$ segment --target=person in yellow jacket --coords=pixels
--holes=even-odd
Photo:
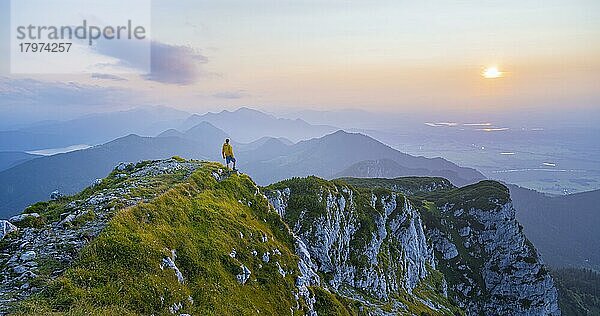
[[[226,161],[227,168],[229,168],[229,164],[233,161],[233,171],[237,170],[236,167],[236,160],[234,157],[233,149],[230,143],[230,139],[226,139],[224,145],[223,143],[222,152],[223,159],[227,160]]]

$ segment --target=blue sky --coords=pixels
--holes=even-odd
[[[76,83],[80,89],[121,91],[133,99],[109,104],[106,108],[120,107],[124,104],[163,104],[197,112],[248,105],[271,110],[286,108],[308,108],[319,109],[360,108],[375,111],[402,111],[495,112],[510,111],[524,107],[558,110],[598,108],[600,98],[600,1],[233,1],[177,1],[155,0],[152,4],[152,34],[161,58],[175,62],[180,67],[164,68],[150,76],[118,76],[110,73],[69,76],[30,76],[26,78],[6,74],[2,84],[6,87],[24,85],[23,79],[33,79],[52,87],[69,82]],[[0,0],[1,23],[0,36],[7,38],[7,0]],[[482,78],[481,71],[496,65],[505,76],[492,80]],[[0,101],[0,112],[14,111]],[[0,49],[6,49],[7,40],[3,40]],[[1,61],[6,65],[7,58],[3,52]],[[89,107],[90,111],[103,110],[97,107]]]

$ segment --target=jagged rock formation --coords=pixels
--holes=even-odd
[[[503,315],[560,315],[558,304],[558,295],[551,276],[542,261],[536,249],[526,238],[521,227],[515,219],[515,211],[510,200],[507,188],[497,182],[485,181],[479,184],[451,190],[440,198],[429,197],[436,205],[430,204],[425,206],[426,223],[432,227],[428,232],[435,249],[439,252],[440,269],[453,280],[450,287],[457,302],[467,310],[468,314]]]
[[[335,184],[312,177],[305,179],[292,179],[268,187],[267,194],[271,203],[291,228],[300,245],[305,245],[305,264],[322,276],[322,284],[315,278],[314,284],[325,287],[346,298],[360,303],[371,314],[405,314],[420,309],[441,314],[453,314],[453,305],[444,297],[441,282],[438,289],[427,277],[431,274],[437,274],[432,248],[428,245],[419,213],[402,194],[381,190],[366,194],[357,192],[345,183]],[[414,291],[419,285],[431,288],[435,291]]]
[[[288,180],[260,189],[248,176],[225,171],[220,164],[172,158],[168,160],[119,165],[109,176],[74,196],[64,196],[28,207],[24,214],[2,222],[0,249],[0,315],[12,309],[23,314],[46,314],[50,312],[98,315],[111,314],[139,314],[340,315],[448,315],[475,314],[557,315],[556,290],[535,249],[522,234],[507,196],[498,183],[486,182],[457,190],[447,180],[432,178],[324,180],[312,177]]]
[[[377,306],[373,313],[399,312],[403,309],[388,308],[382,311],[382,305],[399,306],[394,293],[410,293],[421,282],[436,268],[444,274],[444,292],[470,315],[560,315],[557,300],[557,292],[552,279],[534,247],[525,237],[515,217],[507,188],[496,182],[488,181],[458,189],[446,182],[429,178],[431,185],[424,185],[425,178],[379,179],[344,179],[335,183],[309,178],[285,181],[271,186],[270,200],[279,213],[302,241],[306,244],[314,267],[328,282],[327,286],[341,295]],[[381,261],[381,257],[399,265],[401,269],[392,269]],[[444,312],[443,307],[424,301],[426,305],[439,312]],[[370,209],[365,203],[370,193]],[[411,193],[409,197],[403,196],[400,192]],[[395,251],[390,251],[389,245],[393,245]],[[355,293],[368,293],[361,296]]]

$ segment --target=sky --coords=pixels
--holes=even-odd
[[[298,109],[359,109],[377,112],[503,113],[534,109],[553,112],[596,111],[600,106],[600,1],[589,0],[561,1],[306,1],[178,1],[152,0],[152,33],[153,71],[150,75],[102,73],[71,75],[12,75],[8,72],[9,0],[0,0],[0,63],[4,68],[0,78],[0,115],[16,119],[34,108],[39,117],[62,117],[147,104],[171,106],[193,112],[250,106],[274,112]],[[501,78],[487,79],[480,75],[489,67],[497,67]]]

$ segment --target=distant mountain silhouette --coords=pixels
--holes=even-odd
[[[282,137],[263,137],[259,139],[250,143],[240,143],[237,145],[241,147],[245,150],[248,150],[255,149],[265,144],[266,143],[274,140],[279,142],[285,145],[290,146],[294,144],[293,142],[286,138]]]
[[[163,132],[162,132],[155,137],[176,137],[185,138],[188,136],[184,135],[186,134],[175,129],[169,129]]]
[[[268,161],[289,154],[293,147],[286,140],[278,138],[263,138],[258,141],[249,144],[239,145],[236,148],[236,154],[242,164],[251,166],[255,164],[260,164],[264,161]]]
[[[393,178],[405,176],[427,176],[431,171],[423,168],[415,169],[406,168],[395,161],[390,159],[380,159],[378,160],[368,160],[359,162],[354,164],[340,172],[335,177],[371,178]]]
[[[66,147],[74,145],[86,144],[91,145],[101,144],[125,135],[134,134],[144,136],[172,136],[186,138],[185,132],[205,121],[222,130],[231,137],[234,143],[248,143],[256,141],[262,138],[282,138],[293,142],[323,136],[336,130],[334,127],[322,125],[312,125],[300,119],[283,119],[255,110],[247,108],[241,108],[233,112],[227,111],[216,113],[197,114],[191,115],[186,112],[162,106],[152,106],[122,111],[93,114],[66,121],[45,121],[27,125],[14,130],[0,131],[0,151],[26,151]]]
[[[67,194],[76,192],[87,186],[95,179],[107,174],[118,162],[132,162],[148,159],[158,159],[178,155],[189,158],[221,161],[221,145],[227,134],[211,124],[203,122],[183,132],[169,130],[154,138],[132,135],[114,140],[108,143],[83,150],[35,159],[0,172],[0,217],[18,213],[25,207],[34,202],[47,199],[51,191],[58,189]],[[472,169],[460,167],[441,158],[432,159],[404,154],[367,136],[339,131],[335,133],[290,145],[288,141],[272,138],[267,138],[248,144],[238,144],[234,146],[239,168],[244,172],[250,174],[259,184],[264,185],[295,176],[316,175],[327,178],[332,178],[355,163],[366,160],[387,159],[392,160],[409,169],[421,169],[423,173],[434,176],[456,175],[448,179],[459,185],[483,179],[483,175]]]
[[[0,171],[5,170],[19,164],[32,159],[37,158],[42,156],[39,155],[30,154],[23,152],[0,152]]]
[[[441,158],[429,158],[412,156],[398,151],[370,137],[361,134],[338,131],[323,137],[300,142],[273,154],[272,158],[250,163],[246,168],[256,181],[262,184],[270,183],[279,180],[296,176],[302,176],[315,175],[326,178],[332,178],[340,176],[341,172],[354,164],[367,160],[385,159],[394,161],[405,168],[412,169],[421,169],[422,174],[447,177],[456,185],[462,185],[475,182],[485,178],[482,174],[473,169],[460,167],[455,164]],[[397,172],[395,176],[411,175]]]
[[[213,147],[218,147],[218,145],[222,144],[225,139],[230,136],[222,130],[207,122],[202,122],[194,126],[183,132],[174,129],[170,129],[160,134],[156,137],[177,137],[185,139],[194,141],[202,145],[204,145],[208,148]]]
[[[182,123],[189,113],[166,107],[154,106],[122,111],[87,115],[73,120],[40,122],[14,131],[0,131],[0,151],[19,151],[54,148],[65,147],[73,145],[86,144],[92,145],[104,143],[124,135],[135,134],[151,136]]]
[[[312,125],[300,119],[283,119],[252,109],[243,107],[232,112],[226,110],[218,113],[209,113],[202,115],[192,115],[180,126],[179,130],[184,130],[196,125],[201,122],[208,122],[228,133],[232,138],[233,141],[244,143],[252,142],[263,137],[284,137],[294,142],[315,137],[320,137],[337,130],[334,127],[322,125]]]
[[[597,243],[600,238],[600,190],[580,193],[563,196],[549,196],[539,192],[513,185],[508,185],[514,205],[517,211],[517,218],[524,228],[526,234],[536,246],[547,263],[552,266],[562,267],[566,266],[591,268],[600,271],[600,248]]]

